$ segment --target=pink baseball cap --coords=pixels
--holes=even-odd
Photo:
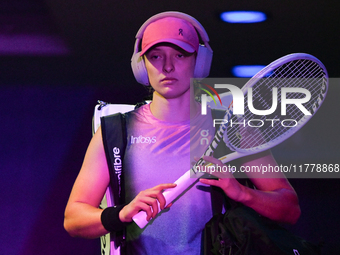
[[[149,49],[153,46],[159,43],[166,42],[174,44],[178,46],[184,50],[190,53],[197,52],[199,47],[199,39],[196,31],[193,25],[187,21],[179,18],[173,17],[166,17],[161,19],[160,19],[153,22],[148,25],[143,34],[142,43],[142,50],[140,54],[142,56]]]

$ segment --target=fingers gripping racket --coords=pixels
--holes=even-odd
[[[245,103],[244,114],[240,115],[233,115],[233,105],[231,104],[226,111],[224,119],[211,143],[208,147],[203,156],[207,155],[211,156],[219,144],[223,139],[226,144],[233,152],[220,158],[219,158],[224,164],[235,159],[267,150],[279,144],[287,139],[295,133],[311,119],[320,107],[325,98],[328,88],[328,76],[327,71],[323,64],[316,58],[308,54],[300,53],[285,56],[271,63],[251,78],[242,88]],[[195,165],[175,182],[178,185],[173,189],[164,191],[163,194],[166,200],[167,205],[173,201],[198,179],[190,178],[190,174],[194,172],[197,178],[201,177],[204,173],[196,173],[197,166],[205,164],[204,160],[201,158]],[[141,229],[147,224],[145,211],[141,211],[132,218]],[[268,111],[268,114],[258,114],[260,110],[269,110],[273,108],[273,111]],[[277,101],[277,106],[281,107],[272,107],[275,101]],[[218,83],[215,88],[219,87]]]

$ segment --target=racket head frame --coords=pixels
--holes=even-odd
[[[290,137],[303,127],[315,114],[322,104],[326,96],[328,89],[328,75],[327,71],[325,67],[321,61],[315,57],[309,54],[303,53],[294,53],[282,57],[274,61],[265,67],[253,76],[241,89],[244,95],[246,95],[249,89],[262,79],[265,78],[275,70],[281,66],[291,62],[301,60],[310,61],[316,64],[322,74],[322,83],[319,93],[317,98],[310,99],[315,101],[313,104],[312,115],[305,115],[298,121],[296,126],[290,128],[285,132],[279,136],[272,140],[266,143],[250,148],[243,149],[236,146],[233,143],[229,142],[228,135],[228,130],[225,134],[224,140],[226,144],[231,150],[246,154],[252,154],[267,150],[277,145]]]

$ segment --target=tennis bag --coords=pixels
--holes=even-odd
[[[127,140],[126,129],[126,120],[129,116],[129,112],[148,102],[142,102],[136,105],[120,104],[111,104],[103,101],[99,101],[95,108],[93,118],[93,135],[101,125],[103,142],[110,175],[110,182],[99,208],[105,209],[107,207],[120,205],[125,203],[124,171],[123,166],[124,157]],[[101,255],[121,255],[125,253],[125,229],[124,231],[108,233],[100,238],[101,244]]]
[[[93,135],[101,125],[102,131],[103,141],[110,175],[110,184],[107,188],[105,195],[100,205],[102,209],[112,206],[116,206],[124,203],[124,189],[123,162],[126,144],[125,121],[127,114],[121,114],[120,112],[126,113],[134,109],[135,105],[111,104],[102,101],[98,101],[99,104],[96,105],[93,117]],[[100,238],[101,244],[101,255],[120,255],[124,253],[125,235],[124,231],[121,232],[109,233]]]
[[[231,208],[227,209],[225,214],[219,213],[214,215],[211,220],[207,223],[203,232],[203,238],[202,243],[203,247],[202,251],[204,255],[210,255],[214,254],[222,255],[226,254],[231,255],[317,255],[321,254],[320,246],[315,245],[295,235],[275,222],[265,217],[261,216],[254,210],[241,204],[232,201]]]
[[[206,224],[202,234],[202,255],[222,255],[226,254],[231,255],[317,255],[321,254],[320,247],[309,242],[295,235],[275,222],[258,214],[257,212],[250,208],[227,197],[221,189],[216,187],[212,187],[211,194],[211,201],[214,216]],[[237,180],[243,185],[251,187],[253,183],[244,176]],[[212,110],[213,118],[221,118],[223,113],[219,110]],[[229,149],[222,143],[218,146],[223,146],[224,148],[218,148],[214,154],[215,157],[220,157],[216,152],[225,151]],[[226,208],[226,212],[222,215],[222,204]]]

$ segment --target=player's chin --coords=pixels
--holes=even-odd
[[[186,93],[189,97],[189,93],[188,92],[187,94],[187,90],[179,90],[175,88],[168,88],[161,91],[159,91],[159,94],[166,99],[175,99],[183,97],[185,97]]]

